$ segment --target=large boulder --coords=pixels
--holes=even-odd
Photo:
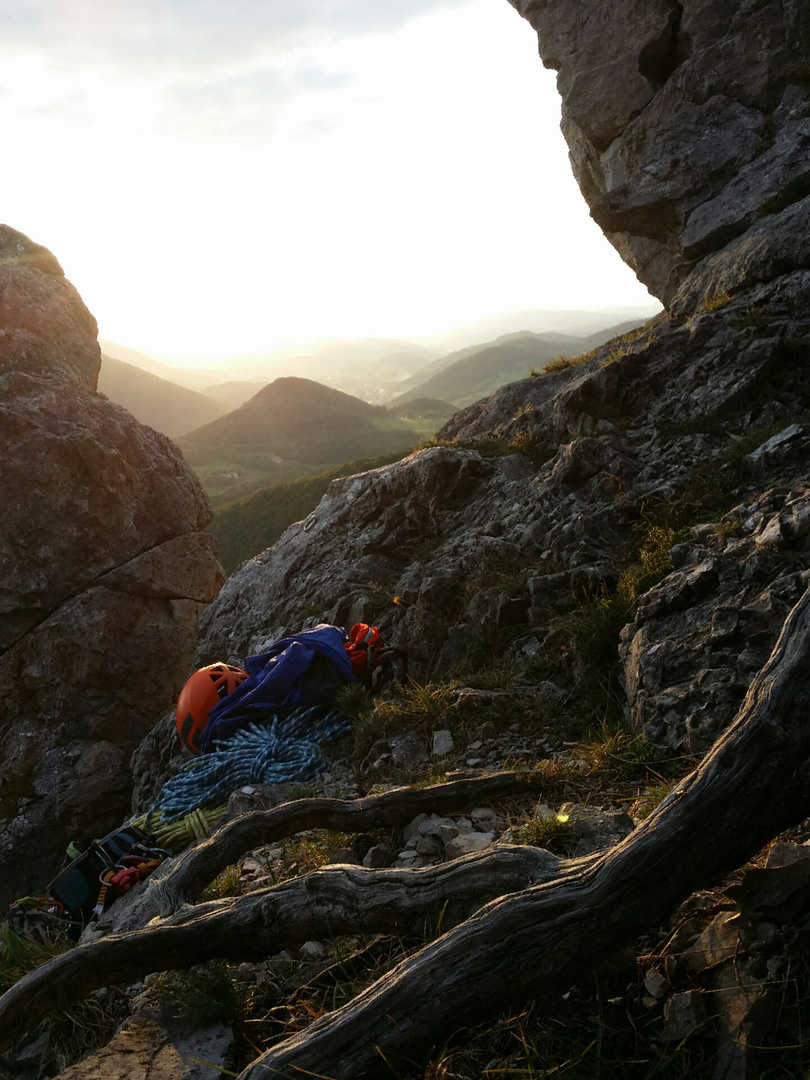
[[[58,868],[67,841],[110,831],[128,815],[132,784],[128,764],[133,749],[174,700],[193,660],[197,616],[224,580],[212,539],[202,531],[212,517],[204,491],[174,444],[95,392],[100,359],[95,321],[49,251],[4,225],[0,230],[0,454],[3,460],[4,506],[0,528],[0,903],[44,886]]]
[[[618,0],[606,6],[601,0],[510,0],[537,31],[543,64],[556,70],[563,103],[562,125],[575,175],[596,222],[650,290],[678,312],[689,315],[708,298],[736,292],[780,274],[810,266],[810,240],[805,226],[810,208],[810,8],[799,0],[750,0],[730,6],[714,0]]]

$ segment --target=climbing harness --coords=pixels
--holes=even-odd
[[[99,840],[94,840],[84,852],[70,862],[47,887],[48,895],[60,904],[66,916],[80,927],[101,914],[113,895],[120,896],[136,882],[147,876],[166,858],[175,853],[157,845],[151,836],[135,825],[128,825]]]

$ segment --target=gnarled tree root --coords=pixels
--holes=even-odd
[[[0,1050],[49,1010],[75,1002],[101,986],[137,979],[152,971],[186,967],[214,958],[251,959],[327,935],[417,930],[456,925],[494,897],[521,889],[556,874],[560,859],[536,848],[497,847],[425,870],[371,870],[350,866],[335,866],[240,897],[190,907],[182,904],[185,897],[193,898],[218,872],[254,846],[315,827],[348,831],[401,824],[428,809],[455,810],[488,798],[538,789],[541,777],[501,773],[419,789],[400,789],[349,802],[326,799],[303,800],[235,819],[179,860],[170,874],[143,892],[147,904],[139,903],[126,916],[138,922],[136,929],[103,937],[63,954],[24,977],[0,998]],[[159,904],[172,910],[172,916],[145,923]]]
[[[505,771],[481,777],[466,778],[421,788],[400,788],[354,800],[315,798],[286,803],[267,811],[256,811],[233,819],[205,841],[189,849],[178,858],[168,876],[149,880],[147,889],[154,914],[167,917],[189,902],[226,867],[252,849],[309,829],[324,829],[350,833],[404,825],[421,813],[448,814],[490,799],[541,791],[543,784],[542,774]]]
[[[502,882],[490,893],[497,898],[374,984],[352,1002],[266,1052],[243,1072],[241,1080],[312,1075],[340,1080],[386,1074],[386,1062],[406,1061],[448,1037],[458,1025],[482,1019],[551,987],[573,982],[595,961],[662,919],[690,893],[740,865],[778,832],[810,814],[810,590],[790,614],[768,663],[754,679],[736,720],[701,763],[628,838],[607,853],[559,864],[554,880],[512,885],[519,890],[503,896]],[[305,919],[317,912],[319,935],[328,925],[334,933],[382,929],[410,916],[414,895],[419,919],[434,916],[443,895],[463,918],[466,902],[462,882],[473,908],[486,892],[480,871],[512,856],[525,860],[526,849],[500,848],[425,871],[378,871],[370,874],[340,866],[248,897],[182,911],[152,928],[95,942],[76,951],[79,961],[66,954],[25,978],[0,999],[0,1040],[7,1042],[15,1028],[74,997],[77,983],[87,988],[131,977],[136,970],[202,961],[213,955],[246,956],[279,946],[285,918],[291,942],[312,934]],[[554,875],[553,866],[523,863],[522,874]],[[433,885],[453,881],[453,887],[430,895]],[[229,946],[212,952],[212,942],[227,940]],[[147,965],[137,959],[145,946],[150,951]],[[396,897],[386,911],[386,896]],[[292,901],[300,889],[300,907]]]
[[[563,865],[558,879],[493,902],[383,977],[356,999],[266,1052],[242,1073],[240,1080],[317,1075],[335,1080],[388,1074],[384,1063],[408,1061],[449,1036],[462,1023],[466,1025],[555,986],[572,983],[598,959],[664,918],[690,893],[740,865],[774,835],[810,814],[810,591],[791,612],[768,663],[754,679],[734,724],[717,742],[705,759],[627,839],[605,854]]]

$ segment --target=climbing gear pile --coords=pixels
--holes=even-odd
[[[406,654],[384,643],[377,627],[360,622],[347,635],[343,628],[324,624],[276,642],[265,653],[245,659],[245,670],[221,661],[198,670],[186,682],[179,697],[176,716],[178,737],[196,756],[165,784],[147,815],[91,844],[83,853],[72,843],[67,852],[71,860],[49,885],[47,897],[25,897],[15,902],[0,925],[6,933],[45,940],[58,926],[76,940],[85,924],[98,918],[115,897],[122,896],[168,858],[197,839],[205,838],[226,812],[230,795],[242,786],[307,780],[328,767],[320,745],[349,731],[352,723],[332,709],[336,693],[345,685],[358,682],[370,691],[390,681],[406,679]]]
[[[203,754],[211,753],[216,743],[253,724],[270,723],[274,717],[284,717],[295,710],[313,707],[332,708],[336,694],[345,684],[356,682],[351,663],[343,646],[346,635],[343,627],[321,624],[313,628],[277,641],[265,652],[244,660],[249,676],[211,709],[208,721],[198,741]]]
[[[114,897],[121,896],[138,881],[147,876],[167,857],[174,853],[156,845],[152,837],[136,826],[130,825],[92,842],[84,853],[73,859],[47,887],[48,895],[62,907],[66,918],[81,929],[86,923],[98,917]]]
[[[379,691],[384,686],[394,682],[404,682],[407,676],[407,663],[406,654],[401,650],[387,644],[380,634],[378,627],[359,622],[351,628],[344,643],[344,647],[350,660],[355,678],[359,682],[368,690]]]

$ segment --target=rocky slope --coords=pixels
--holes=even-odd
[[[803,317],[810,275],[797,275],[681,325],[663,321],[631,341],[608,347],[585,364],[506,386],[491,398],[456,415],[439,434],[451,443],[423,451],[393,466],[333,483],[319,507],[263,555],[241,566],[202,617],[198,661],[240,657],[259,650],[291,626],[376,620],[392,639],[410,651],[419,677],[435,674],[469,651],[486,625],[521,628],[516,654],[529,641],[553,640],[554,619],[589,598],[612,596],[653,528],[663,529],[675,568],[651,591],[639,597],[623,632],[622,660],[632,726],[668,746],[702,750],[733,715],[753,672],[765,661],[788,609],[805,586],[806,472],[810,394],[802,363],[810,323]],[[704,515],[720,523],[700,527]]]
[[[0,594],[0,895],[1,903],[43,886],[58,870],[67,841],[116,827],[128,811],[131,785],[128,763],[132,751],[172,700],[190,668],[198,613],[223,581],[212,540],[202,531],[212,516],[201,487],[174,444],[95,392],[100,360],[96,324],[50,252],[4,225],[0,232],[0,436],[5,495],[0,537],[3,585]]]

